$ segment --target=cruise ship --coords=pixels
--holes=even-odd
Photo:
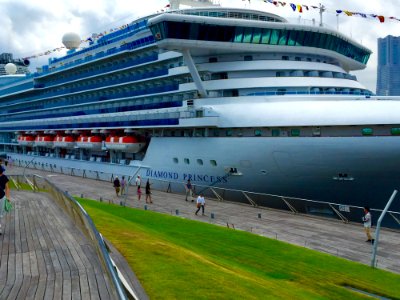
[[[181,187],[187,179],[211,194],[209,187],[224,189],[218,197],[267,206],[277,207],[289,205],[298,211],[313,212],[335,215],[333,206],[322,208],[315,202],[281,201],[294,197],[341,204],[342,213],[348,215],[350,206],[368,206],[381,210],[400,183],[400,101],[399,97],[378,97],[359,83],[351,71],[364,69],[371,54],[370,50],[345,35],[323,26],[294,24],[277,15],[249,8],[224,8],[207,1],[185,1],[195,5],[190,8],[179,7],[179,1],[171,1],[171,7],[166,11],[141,18],[92,42],[84,48],[71,50],[63,57],[53,58],[38,72],[1,83],[5,76],[0,79],[0,151],[29,167],[35,165],[44,168],[89,173],[135,176],[139,174],[155,183],[164,182]],[[395,202],[390,210],[400,211],[400,201]],[[361,211],[357,211],[356,219],[361,218]],[[269,198],[265,194],[283,196]]]

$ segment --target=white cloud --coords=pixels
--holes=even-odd
[[[63,34],[70,31],[77,32],[83,39],[94,33],[101,32],[129,22],[140,16],[153,13],[165,7],[167,0],[149,0],[143,1],[111,0],[38,0],[34,1],[26,0],[0,0],[0,43],[1,52],[11,52],[16,57],[26,57],[62,46],[61,39]],[[367,68],[363,71],[355,73],[362,84],[375,92],[376,79],[377,49],[377,38],[389,35],[399,35],[400,21],[388,21],[382,24],[378,20],[366,19],[354,16],[349,18],[343,14],[339,16],[339,32],[350,36],[373,51]],[[355,0],[344,2],[333,0],[318,1],[310,0],[301,0],[292,3],[318,6],[321,1],[328,10],[324,15],[324,22],[336,30],[337,24],[336,9],[378,14],[388,17],[392,16],[400,18],[400,12],[398,6],[398,0],[374,1],[369,1],[366,7],[366,0]],[[292,11],[289,6],[276,8],[274,5],[265,3],[261,0],[252,0],[250,7],[277,14],[290,19],[298,19],[300,15],[303,20],[319,19],[318,11],[314,10],[305,11],[301,14]],[[249,6],[247,1],[237,0],[232,1],[220,0],[224,6]],[[33,61],[34,65],[46,64],[48,57],[42,57]]]

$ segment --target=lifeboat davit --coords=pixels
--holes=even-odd
[[[47,147],[49,148],[53,147],[53,139],[55,139],[51,136],[45,135],[39,135],[35,138],[34,145],[35,146]]]
[[[57,135],[54,140],[54,145],[55,147],[66,148],[71,148],[75,147],[76,143],[75,139],[71,136],[65,136]]]
[[[101,150],[102,146],[102,140],[100,136],[86,136],[80,135],[82,136],[79,136],[76,143],[77,147],[86,149],[97,150]]]
[[[20,135],[18,138],[18,144],[24,146],[33,146],[34,144],[35,139],[34,136],[28,136],[30,135],[26,136]]]
[[[133,136],[110,136],[106,138],[105,144],[107,149],[116,150],[127,152],[137,153],[138,152],[144,147],[145,143],[139,140],[137,137]]]

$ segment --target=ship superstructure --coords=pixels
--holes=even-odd
[[[188,179],[203,185],[216,185],[248,191],[296,196],[341,203],[365,203],[381,209],[381,200],[395,188],[399,180],[397,150],[400,146],[399,98],[376,98],[348,72],[365,68],[371,51],[346,36],[324,27],[293,24],[276,15],[255,10],[211,6],[171,10],[136,20],[124,28],[106,35],[82,50],[72,51],[64,57],[51,59],[41,72],[0,88],[0,146],[17,159],[29,160],[32,156],[37,162],[97,171],[125,174],[141,173],[144,177],[169,180],[179,184]]]

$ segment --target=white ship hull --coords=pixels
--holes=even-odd
[[[142,177],[157,181],[161,180],[180,185],[189,179],[195,184],[203,186],[212,186],[245,191],[307,198],[315,200],[361,206],[365,203],[376,208],[382,209],[392,191],[399,188],[400,176],[398,170],[400,159],[397,154],[400,147],[400,140],[394,137],[304,138],[193,138],[189,139],[173,138],[153,138],[143,161],[137,161],[129,166],[105,163],[97,163],[78,160],[74,161],[44,157],[35,157],[34,161],[38,163],[51,161],[59,167],[96,171],[108,174],[132,176],[138,169]],[[229,168],[236,168],[240,175],[223,178]],[[12,154],[18,160],[31,161],[33,156]],[[209,161],[217,161],[217,166],[212,165]],[[184,158],[189,159],[190,164],[185,164]],[[178,163],[174,163],[174,158],[178,158]],[[201,158],[203,165],[197,163]],[[392,208],[399,208],[399,204]]]

